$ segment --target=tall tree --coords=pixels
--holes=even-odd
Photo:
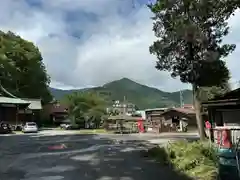
[[[51,95],[48,89],[48,86],[50,82],[50,78],[47,74],[45,67],[43,63],[41,54],[38,48],[34,44],[30,42],[25,40],[11,32],[7,32],[7,33],[0,31],[0,82],[3,87],[16,96],[24,98],[41,98],[44,102],[48,102],[52,99]]]
[[[101,119],[106,113],[106,101],[101,97],[93,93],[83,92],[76,92],[66,96],[63,100],[63,103],[67,104],[69,108],[69,112],[72,120],[74,124],[75,123],[80,124],[87,121],[88,120],[92,122],[97,126],[100,124]]]
[[[229,83],[225,83],[220,86],[204,87],[200,87],[199,90],[199,98],[201,101],[205,101],[210,100],[216,97],[223,95],[228,92],[231,91],[231,87],[230,87]]]
[[[218,1],[212,0],[159,0],[155,3],[148,6],[154,14],[153,21],[154,21],[153,30],[157,39],[150,47],[150,53],[156,55],[158,60],[156,66],[157,70],[169,71],[172,77],[180,77],[181,82],[192,84],[195,105],[197,123],[198,123],[200,137],[204,140],[204,130],[203,122],[201,118],[201,108],[199,94],[200,87],[205,87],[218,86],[227,82],[229,78],[229,71],[222,59],[227,56],[235,49],[235,44],[222,44],[222,38],[228,34],[229,27],[226,21],[233,13],[239,5],[237,0],[220,0]]]

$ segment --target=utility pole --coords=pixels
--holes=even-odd
[[[123,113],[125,116],[126,112],[126,105],[127,107],[126,102],[126,97],[124,95],[123,102]]]
[[[182,108],[184,105],[183,93],[180,89],[180,107]]]

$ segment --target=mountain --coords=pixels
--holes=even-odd
[[[60,99],[64,96],[71,93],[79,91],[85,91],[92,92],[107,96],[107,99],[111,102],[114,100],[118,100],[122,101],[124,98],[128,101],[132,103],[136,104],[139,109],[150,108],[164,107],[171,106],[176,106],[180,104],[180,91],[169,93],[171,92],[165,92],[158,89],[146,86],[133,81],[127,78],[122,79],[118,80],[105,84],[102,86],[92,88],[75,90],[63,90],[52,88],[50,88],[51,93],[56,99]],[[182,91],[184,103],[188,104],[192,104],[192,90],[184,90]]]

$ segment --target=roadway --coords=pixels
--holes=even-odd
[[[0,136],[0,179],[3,180],[84,180],[157,180],[161,179],[165,180],[169,179],[173,180],[176,179],[178,180],[185,179],[173,170],[169,168],[163,167],[158,163],[153,160],[143,156],[143,151],[153,145],[146,140],[149,140],[149,136],[143,135],[96,135],[90,134],[86,135],[82,134],[67,134],[63,135],[51,133],[42,133],[38,134],[34,134],[9,136]]]

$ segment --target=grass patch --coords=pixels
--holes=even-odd
[[[88,134],[101,133],[107,133],[107,131],[103,129],[81,129],[80,128],[79,133]]]
[[[164,147],[156,147],[150,150],[149,151],[149,155],[155,158],[160,162],[166,165],[170,166],[176,170],[189,176],[190,177],[196,178],[202,180],[215,180],[217,175],[217,158],[215,149],[211,148],[208,143],[202,142],[194,142],[190,143],[185,141],[180,141],[178,142],[170,143],[168,146]]]
[[[112,131],[108,131],[104,129],[81,129],[79,130],[66,130],[68,131],[75,132],[79,134],[103,134],[108,133],[109,134],[110,133],[114,133]],[[60,128],[56,128],[56,130],[63,131],[67,131],[63,129],[62,129],[59,127]]]
[[[15,131],[11,132],[14,134],[25,134],[21,131]]]
[[[112,133],[114,133],[112,131],[108,131],[104,129],[83,129],[79,130],[79,133],[88,134],[100,134],[103,133],[101,134],[109,133],[107,134]]]

